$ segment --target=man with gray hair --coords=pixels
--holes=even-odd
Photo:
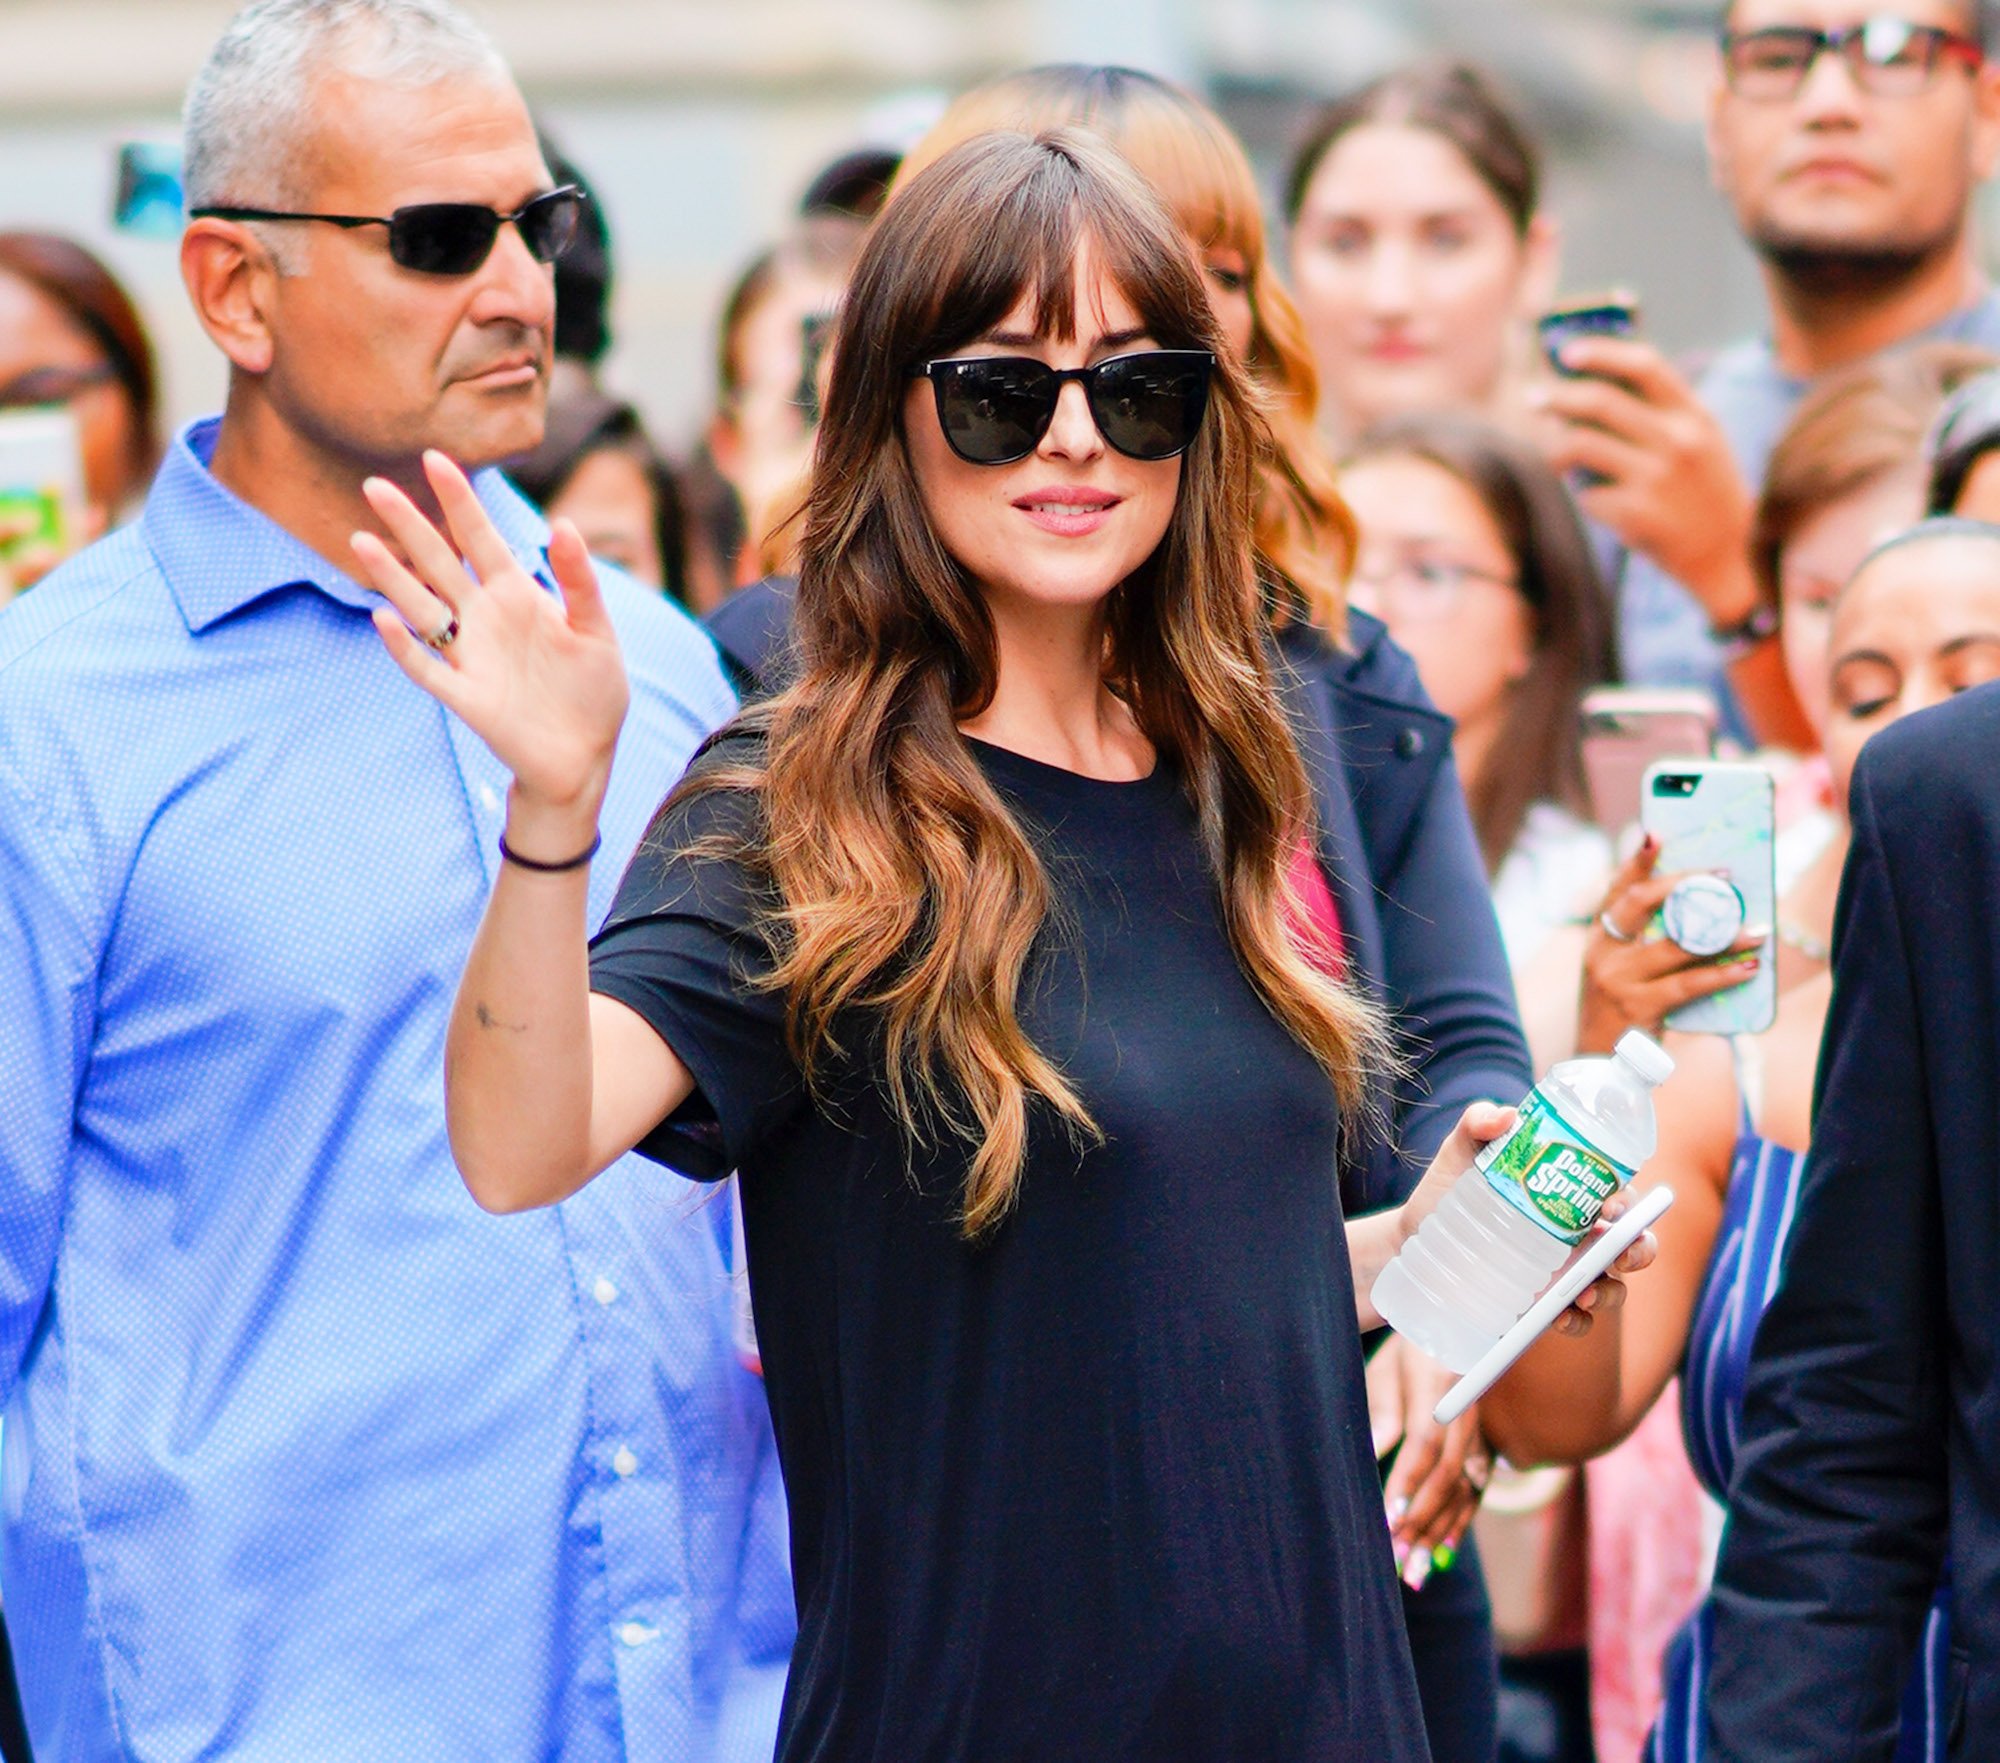
[[[469,1201],[447,1149],[440,1061],[453,986],[499,863],[570,867],[590,854],[501,850],[505,772],[396,672],[349,560],[372,475],[424,497],[427,449],[459,460],[521,563],[550,586],[547,526],[489,467],[539,439],[553,323],[552,272],[580,198],[552,185],[523,102],[492,44],[444,0],[260,0],[233,20],[194,84],[186,113],[192,209],[181,261],[196,315],[231,365],[226,412],[179,435],[139,523],[86,551],[0,615],[0,1386],[7,1409],[0,1572],[39,1763],[172,1758],[680,1763],[769,1754],[793,1621],[763,1395],[731,1347],[726,1213],[655,1169],[620,1168],[554,1212],[495,1221]],[[604,571],[632,695],[592,887],[600,911],[660,796],[733,703],[708,643],[666,603]]]

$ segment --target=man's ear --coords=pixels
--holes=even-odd
[[[260,375],[270,369],[276,348],[271,320],[278,296],[279,273],[266,247],[241,223],[207,218],[191,221],[181,240],[180,257],[183,280],[199,323],[237,370]]]

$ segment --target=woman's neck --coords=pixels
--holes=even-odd
[[[1111,691],[1104,678],[1104,622],[1101,610],[1082,611],[1072,618],[1040,608],[1013,619],[995,607],[997,681],[992,699],[979,713],[960,724],[967,735],[1052,766],[1104,781],[1132,781],[1151,774],[1155,752],[1129,707]]]

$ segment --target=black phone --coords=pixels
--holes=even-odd
[[[1635,337],[1639,330],[1640,309],[1636,296],[1623,289],[1567,301],[1551,309],[1537,321],[1537,336],[1545,356],[1554,371],[1566,377],[1579,377],[1578,370],[1566,366],[1561,357],[1564,346],[1581,337]]]

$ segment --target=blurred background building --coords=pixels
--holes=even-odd
[[[1755,274],[1707,180],[1699,134],[1715,11],[1710,0],[470,0],[506,49],[546,124],[596,185],[616,236],[618,344],[610,374],[673,444],[688,441],[710,394],[715,316],[725,287],[751,253],[783,227],[814,170],[847,147],[913,138],[949,91],[999,70],[1053,60],[1121,61],[1164,72],[1201,90],[1239,126],[1271,187],[1313,101],[1414,55],[1448,49],[1491,65],[1530,114],[1550,156],[1550,206],[1566,229],[1565,286],[1578,291],[1621,282],[1640,291],[1649,332],[1676,350],[1709,346],[1756,322]],[[166,355],[169,408],[176,418],[216,404],[222,383],[217,360],[185,313],[171,240],[117,233],[109,221],[117,146],[128,139],[172,139],[180,93],[234,0],[0,0],[0,226],[41,225],[73,233],[102,250],[144,299]]]

